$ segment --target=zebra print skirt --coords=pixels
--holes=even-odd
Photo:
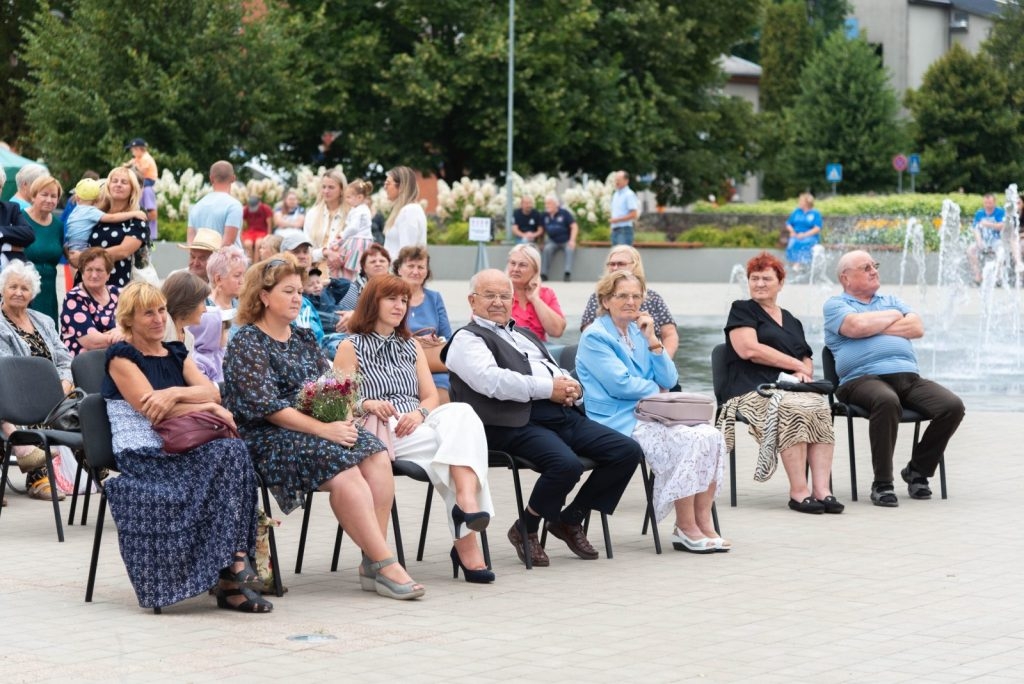
[[[719,415],[718,426],[724,435],[727,451],[735,446],[735,416],[738,411],[748,424],[748,433],[761,445],[758,466],[755,472],[755,480],[764,481],[770,478],[776,468],[778,453],[798,444],[833,444],[835,440],[831,412],[827,399],[824,395],[808,392],[787,392],[774,390],[771,397],[763,397],[755,391],[733,398],[724,404]]]

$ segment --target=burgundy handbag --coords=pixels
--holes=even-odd
[[[164,451],[173,454],[183,453],[208,442],[218,439],[240,437],[236,429],[220,417],[208,412],[199,411],[189,413],[165,420],[154,427],[155,432],[160,436],[164,443]]]

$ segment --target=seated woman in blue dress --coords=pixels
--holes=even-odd
[[[440,358],[440,352],[447,340],[451,338],[452,332],[445,305],[440,293],[426,288],[425,284],[431,277],[428,252],[425,246],[417,245],[402,248],[393,263],[393,272],[409,284],[411,290],[407,327],[426,354],[429,367],[442,405],[449,402],[450,382],[448,372]]]
[[[286,515],[302,505],[308,492],[329,491],[331,507],[339,523],[364,553],[358,577],[362,588],[393,599],[415,599],[426,593],[423,586],[413,581],[387,548],[386,531],[394,494],[394,482],[388,455],[381,441],[350,419],[324,423],[295,409],[297,396],[307,382],[314,381],[331,369],[311,330],[294,326],[302,305],[303,279],[307,273],[289,253],[253,265],[246,274],[236,320],[242,326],[230,341],[224,363],[226,406],[232,411],[262,479]]]
[[[256,479],[245,445],[240,439],[217,439],[180,454],[168,454],[152,425],[186,413],[206,411],[233,422],[231,415],[221,406],[219,388],[202,375],[181,342],[163,342],[168,319],[164,295],[147,282],[135,282],[122,290],[115,316],[125,339],[107,349],[107,374],[102,389],[112,427],[113,448],[120,475],[105,484],[112,515],[117,525],[121,554],[141,607],[162,607],[213,589],[220,608],[259,613],[269,612],[273,606],[253,589],[262,584],[249,559],[254,551],[256,527]]]
[[[575,369],[584,388],[584,405],[589,418],[631,437],[640,444],[655,476],[653,497],[655,514],[659,520],[675,512],[673,546],[678,550],[702,554],[730,550],[731,543],[719,537],[713,526],[712,506],[724,472],[725,447],[721,433],[711,425],[667,425],[637,420],[634,410],[639,400],[665,391],[678,382],[678,371],[656,335],[655,324],[650,314],[640,311],[647,291],[644,281],[633,273],[621,270],[605,274],[595,287],[600,315],[581,335]]]

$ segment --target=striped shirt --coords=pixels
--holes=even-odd
[[[844,292],[827,300],[824,306],[825,345],[833,352],[840,384],[844,384],[859,377],[867,375],[884,375],[898,373],[919,373],[917,358],[910,340],[896,335],[878,334],[862,338],[850,338],[842,335],[839,331],[847,315],[852,314],[896,309],[905,315],[912,312],[910,308],[896,296],[875,294],[867,304]]]
[[[416,371],[416,342],[412,339],[403,339],[393,333],[386,337],[375,332],[367,334],[355,334],[348,337],[355,349],[359,372],[362,376],[360,393],[364,399],[389,401],[401,413],[407,413],[417,409],[420,405],[419,388]]]

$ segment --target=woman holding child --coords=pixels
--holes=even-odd
[[[124,220],[110,220],[104,216],[104,220],[96,224],[89,236],[88,242],[90,246],[105,248],[114,261],[114,267],[107,283],[123,289],[131,280],[134,253],[144,246],[148,238],[148,227],[146,221],[134,217]],[[124,167],[116,167],[110,171],[101,192],[98,207],[107,214],[140,211],[141,186],[136,173],[131,169]]]

